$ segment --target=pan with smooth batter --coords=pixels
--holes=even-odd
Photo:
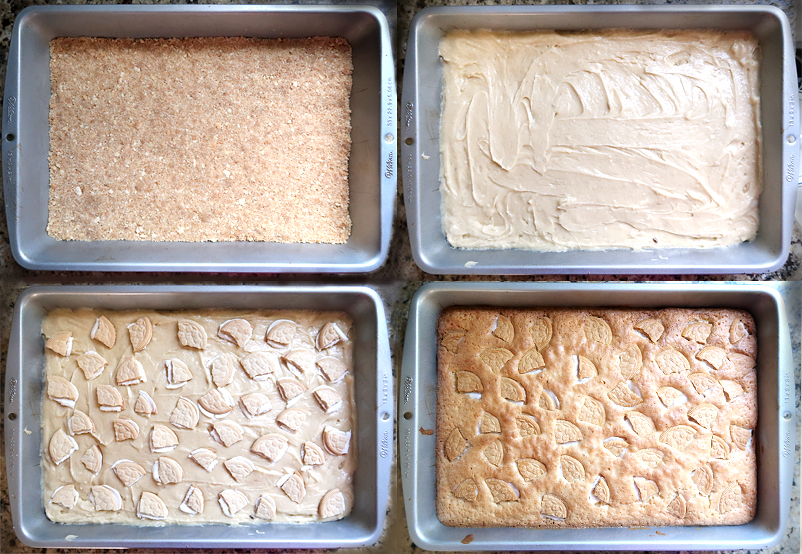
[[[443,63],[443,105],[440,126],[443,231],[452,246],[471,249],[519,248],[545,251],[614,248],[720,247],[754,239],[758,226],[758,197],[761,191],[760,126],[758,88],[759,52],[757,38],[749,32],[702,30],[668,31],[536,32],[522,33],[455,30],[445,36],[439,48]]]

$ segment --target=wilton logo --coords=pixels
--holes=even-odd
[[[404,385],[404,402],[408,402],[412,393],[412,378],[410,377],[406,377]]]
[[[789,430],[786,434],[783,440],[782,451],[782,456],[786,458],[791,456],[791,436]]]
[[[12,123],[14,116],[16,112],[16,100],[17,100],[15,96],[10,96],[7,100],[7,122]]]
[[[790,183],[793,179],[794,168],[795,162],[795,155],[791,153],[788,165],[786,171],[786,181]]]
[[[385,164],[385,168],[386,170],[384,174],[385,177],[388,178],[392,177],[394,174],[394,152],[390,150],[389,156]]]
[[[386,430],[381,440],[380,449],[380,456],[385,459],[389,454],[389,436]]]
[[[405,129],[408,129],[411,123],[413,116],[413,105],[411,102],[407,102],[405,106],[404,121]]]

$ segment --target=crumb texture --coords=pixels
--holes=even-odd
[[[736,525],[753,520],[757,503],[756,448],[757,399],[755,359],[757,351],[754,319],[747,312],[719,309],[665,309],[661,311],[461,308],[446,310],[439,320],[436,450],[436,506],[439,519],[447,526],[562,528],[627,526]]]
[[[201,38],[175,39],[108,39],[80,37],[51,40],[50,183],[48,235],[60,240],[245,241],[345,243],[350,234],[348,175],[350,132],[351,48],[345,39],[321,37],[298,39]]]

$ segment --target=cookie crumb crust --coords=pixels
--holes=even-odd
[[[58,240],[203,241],[263,241],[289,243],[345,243],[350,234],[348,163],[350,151],[350,96],[353,66],[350,46],[344,38],[266,39],[215,37],[176,39],[113,39],[78,37],[51,40],[50,182],[48,234]]]

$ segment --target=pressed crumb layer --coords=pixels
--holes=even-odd
[[[176,39],[107,39],[82,37],[51,40],[50,183],[48,235],[60,240],[249,241],[344,243],[350,235],[348,164],[350,149],[350,95],[353,65],[350,46],[345,39],[322,37],[299,39],[202,38]]]

